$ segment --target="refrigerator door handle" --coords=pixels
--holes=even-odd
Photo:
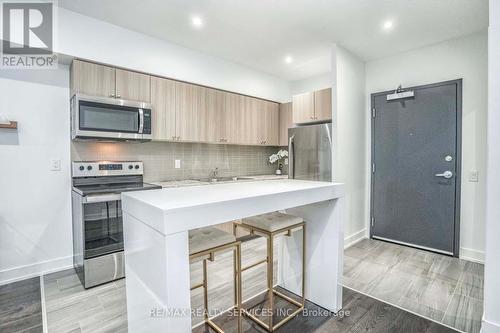
[[[294,147],[294,136],[296,135],[291,135],[293,136],[289,137],[289,178],[294,179],[295,177],[295,172]]]

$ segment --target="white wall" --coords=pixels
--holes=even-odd
[[[487,36],[485,32],[476,34],[378,60],[366,62],[366,104],[365,117],[366,127],[370,132],[370,94],[383,91],[394,89],[400,84],[406,87],[462,78],[463,84],[462,168],[461,217],[460,256],[466,258],[480,261],[484,260],[485,234],[484,221],[485,197],[486,137],[487,85]],[[370,173],[370,137],[366,135],[366,178]],[[479,170],[479,183],[468,182],[468,175],[471,170]],[[369,200],[365,209],[369,212]],[[367,197],[369,197],[369,185],[367,187]]]
[[[489,1],[489,28],[488,45],[489,49],[488,66],[488,106],[487,151],[488,155],[487,166],[487,190],[486,213],[486,250],[484,304],[484,314],[481,333],[500,333],[500,243],[498,239],[500,234],[500,175],[498,171],[500,167],[500,151],[499,147],[500,137],[500,25],[500,1]]]
[[[332,73],[329,78],[334,88],[332,96],[333,113],[332,117],[333,127],[333,138],[334,160],[333,168],[334,176],[334,181],[345,183],[346,188],[345,207],[345,219],[344,234],[346,247],[366,236],[366,226],[365,195],[367,184],[365,173],[366,157],[364,153],[365,149],[367,132],[365,122],[365,64],[355,56],[339,46],[334,46],[332,53]]]
[[[313,91],[328,88],[332,86],[332,72],[328,72],[316,76],[300,80],[290,82],[290,91],[292,96],[293,95]]]
[[[287,81],[223,59],[211,56],[148,36],[73,12],[59,7],[58,12],[58,44],[55,51],[67,55],[123,67],[167,77],[272,100],[281,102],[288,101],[290,97],[289,83]]]
[[[41,272],[55,270],[70,266],[72,262],[72,250],[70,200],[70,173],[69,168],[70,152],[68,67],[61,66],[58,71],[44,70],[32,71],[4,70],[0,71],[0,90],[2,94],[0,101],[0,114],[18,122],[18,130],[0,130],[0,285],[9,280],[37,274]],[[62,159],[62,171],[49,171],[50,159]]]

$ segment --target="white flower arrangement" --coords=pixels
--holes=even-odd
[[[280,163],[282,159],[288,157],[288,151],[286,150],[280,150],[275,154],[271,154],[273,155],[269,156],[269,161],[272,165],[273,164],[277,162]]]

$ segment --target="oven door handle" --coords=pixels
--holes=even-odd
[[[121,193],[110,193],[112,194],[92,195],[83,197],[83,203],[96,203],[112,201],[117,201],[121,200]]]
[[[143,134],[144,124],[144,110],[141,108],[139,108],[139,134]]]

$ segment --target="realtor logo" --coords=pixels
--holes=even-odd
[[[54,38],[54,5],[52,1],[48,2],[46,1],[30,2],[2,1],[2,55],[1,68],[27,69],[52,68],[57,67],[57,56],[53,54]]]

